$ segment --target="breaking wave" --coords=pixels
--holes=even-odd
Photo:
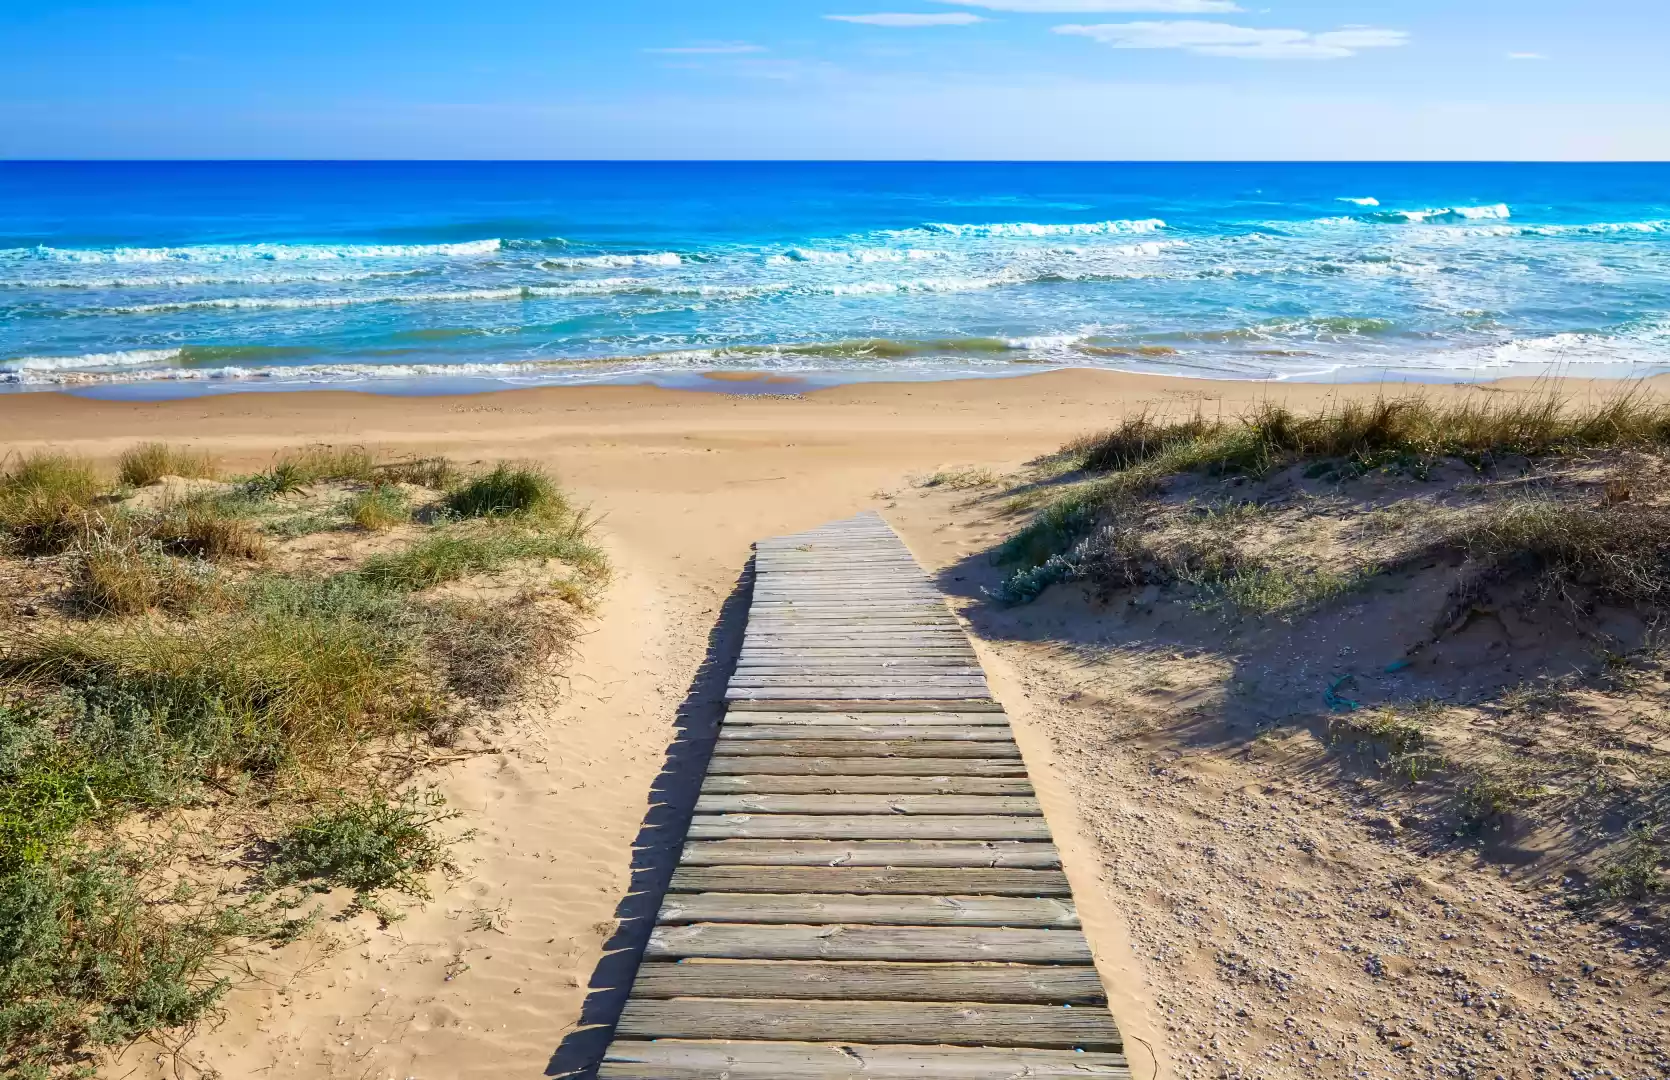
[[[1401,224],[1443,224],[1492,219],[1503,220],[1511,218],[1511,208],[1505,204],[1500,203],[1484,206],[1449,207],[1423,210],[1386,210],[1365,215],[1365,220],[1382,223]]]
[[[1061,224],[1043,224],[1023,222],[1009,223],[972,224],[927,223],[921,228],[928,232],[963,237],[1036,237],[1082,235],[1101,235],[1151,232],[1168,227],[1161,219],[1142,219],[1138,220],[1114,220],[1091,223]]]
[[[177,247],[118,247],[99,249],[44,247],[0,249],[0,262],[39,261],[65,263],[216,263],[250,261],[310,261],[388,258],[465,257],[491,255],[500,251],[503,243],[499,238],[455,243],[394,245],[378,244],[290,244],[274,243],[197,245]]]

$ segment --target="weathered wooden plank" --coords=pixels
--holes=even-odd
[[[778,866],[986,868],[1060,869],[1060,854],[1052,843],[1008,841],[877,841],[774,840],[687,841],[681,855],[680,866]]]
[[[1131,1073],[1122,1054],[1030,1049],[979,1049],[930,1046],[884,1046],[853,1044],[821,1045],[807,1043],[638,1041],[620,1039],[611,1045],[598,1072],[599,1080],[881,1080],[1130,1080]]]
[[[1022,756],[1012,738],[992,741],[957,741],[925,736],[921,738],[825,739],[820,735],[815,738],[765,739],[723,738],[716,752],[728,757],[751,756],[846,757],[988,758],[1017,760]]]
[[[804,795],[917,795],[1030,796],[1035,795],[1029,779],[973,776],[887,776],[767,775],[710,775],[704,779],[701,791],[704,795],[759,794]]]
[[[1069,1005],[1105,1004],[1105,992],[1093,968],[1064,965],[921,964],[797,962],[688,962],[643,964],[631,991],[634,998],[726,998],[960,1002]]]
[[[740,724],[723,728],[720,734],[721,746],[736,741],[803,739],[861,741],[924,739],[943,741],[1013,742],[1011,729],[1006,725],[940,725],[908,727],[893,724],[883,725],[854,724],[846,725],[792,725]]]
[[[988,698],[985,689],[978,687],[885,687],[864,686],[835,688],[781,687],[729,687],[725,693],[726,700],[754,700],[779,702],[812,699],[839,701],[918,701],[929,700],[964,701]]]
[[[1018,759],[987,758],[833,757],[780,756],[776,757],[716,756],[710,760],[709,774],[721,776],[747,774],[770,775],[835,775],[858,776],[877,775],[950,777],[954,776],[1027,777],[1024,763]]]
[[[727,710],[733,714],[740,711],[804,712],[820,711],[837,712],[869,711],[893,713],[914,712],[1003,712],[1003,706],[995,700],[933,700],[929,699],[851,700],[834,701],[825,699],[806,698],[797,700],[759,701],[732,701],[727,703]]]
[[[951,657],[974,662],[975,653],[966,640],[954,644],[927,646],[885,646],[881,647],[808,645],[804,646],[745,646],[738,659],[791,657],[806,658],[842,658],[865,657],[896,658],[928,658]]]
[[[696,814],[790,814],[813,815],[823,814],[966,815],[1041,815],[1037,798],[973,795],[805,794],[747,794],[715,795],[700,795],[695,808]]]
[[[731,815],[694,815],[687,835],[693,840],[739,839],[830,839],[834,840],[897,839],[1042,840],[1050,840],[1050,832],[1043,818],[1031,816],[913,815],[886,814],[866,815],[837,815],[739,814]]]
[[[725,959],[874,960],[928,962],[975,962],[1092,964],[1092,956],[1082,932],[1075,930],[999,928],[857,926],[782,926],[711,924],[659,926],[652,931],[644,956],[652,961],[699,957]]]
[[[879,660],[863,663],[847,660],[836,663],[772,658],[764,661],[755,659],[738,663],[732,678],[775,677],[814,677],[865,680],[878,677],[885,678],[954,677],[984,679],[984,671],[967,660],[959,661],[950,658],[940,663],[916,661]]]
[[[859,895],[969,895],[1047,897],[1071,897],[1066,875],[1054,870],[968,868],[753,867],[704,867],[682,866],[675,870],[668,891],[675,892],[837,893]]]
[[[852,674],[815,674],[803,672],[768,674],[739,671],[728,681],[732,688],[792,687],[833,688],[877,686],[896,688],[920,687],[938,689],[962,687],[987,688],[986,679],[980,675],[925,673],[908,673],[898,674],[881,671],[874,671]]]
[[[812,727],[863,725],[907,727],[980,725],[1008,727],[1008,719],[1003,713],[882,713],[874,712],[834,713],[802,713],[747,711],[726,716],[726,725],[790,725]]]
[[[1076,929],[1081,925],[1071,900],[1053,898],[935,895],[772,894],[744,892],[740,893],[673,893],[666,895],[658,914],[658,925],[669,926],[683,923],[824,924],[911,926],[959,926]]]
[[[673,1000],[633,999],[628,1001],[615,1031],[623,1038],[739,1039],[748,1038],[817,1042],[919,1043],[928,1031],[942,1044],[987,1047],[1018,1047],[1116,1052],[1122,1050],[1122,1038],[1106,1009],[1095,1005],[1073,1008],[1027,1005],[886,1002],[756,1001],[686,999]]]

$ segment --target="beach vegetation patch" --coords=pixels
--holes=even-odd
[[[575,521],[558,533],[532,530],[513,523],[494,527],[454,527],[427,537],[400,552],[369,558],[357,572],[360,578],[375,587],[413,591],[428,588],[475,574],[497,572],[515,562],[530,560],[559,560],[589,575],[601,574],[604,566],[602,552],[587,540],[585,528]]]
[[[439,837],[434,828],[461,815],[445,809],[446,799],[437,791],[412,789],[392,796],[377,791],[359,798],[345,797],[332,806],[314,812],[277,839],[261,879],[269,886],[304,884],[317,890],[340,886],[355,889],[364,905],[379,891],[392,890],[427,900],[429,892],[423,876],[444,865],[450,842]]]
[[[465,518],[510,516],[560,518],[571,514],[572,510],[562,492],[550,475],[536,465],[501,463],[488,472],[478,475],[461,484],[448,496],[445,505],[455,515]]]
[[[118,477],[122,483],[134,487],[142,487],[154,484],[169,476],[188,478],[213,479],[219,472],[214,458],[210,454],[159,442],[148,442],[123,451],[118,460]]]
[[[104,487],[90,460],[60,453],[43,452],[15,458],[0,471],[0,534],[15,548],[26,554],[50,554],[65,549],[89,528],[90,520],[98,517],[98,503]]]
[[[554,480],[533,466],[497,465],[483,473],[468,517],[435,501],[415,516],[410,492],[460,487],[458,468],[441,457],[379,463],[361,449],[312,448],[287,455],[258,477],[155,500],[136,490],[140,478],[181,474],[174,452],[145,445],[126,454],[121,489],[80,458],[42,454],[10,462],[0,474],[0,582],[30,615],[0,635],[0,1077],[88,1076],[107,1049],[203,1019],[232,983],[235,953],[257,939],[282,943],[308,931],[313,919],[289,917],[308,892],[343,886],[356,891],[355,911],[397,918],[377,900],[387,890],[426,898],[429,874],[445,865],[445,822],[456,816],[434,792],[408,786],[429,755],[479,730],[473,716],[513,701],[533,676],[565,658],[592,598],[608,579],[607,560]],[[518,565],[526,566],[513,591],[494,585],[475,597],[416,595],[429,587]],[[407,524],[415,535],[368,546],[350,524],[369,530]],[[242,885],[211,879],[227,866],[242,867]],[[323,522],[338,534],[291,543]],[[135,843],[134,834],[168,833],[167,843]]]
[[[345,507],[348,518],[358,527],[367,531],[382,531],[410,521],[412,511],[410,499],[402,489],[391,484],[380,484],[356,494],[349,499]]]

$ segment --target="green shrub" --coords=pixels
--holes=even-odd
[[[84,1065],[87,1052],[126,1044],[151,1031],[187,1025],[202,1018],[228,990],[231,983],[214,969],[230,940],[255,928],[241,910],[212,907],[168,913],[140,890],[131,861],[114,852],[71,852],[0,871],[0,1077],[43,1078],[58,1069]]]
[[[426,899],[430,893],[421,877],[444,864],[448,843],[433,835],[434,826],[459,815],[442,809],[446,800],[437,792],[412,789],[390,799],[378,793],[359,800],[349,799],[309,817],[277,841],[263,879],[269,885],[311,884],[323,888],[343,886],[355,889],[363,899],[388,888]]]

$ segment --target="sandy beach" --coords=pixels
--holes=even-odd
[[[588,987],[623,912],[633,912],[632,866],[670,745],[683,727],[711,721],[717,709],[712,667],[738,629],[725,609],[755,539],[799,530],[866,509],[881,510],[930,572],[959,560],[989,539],[950,517],[948,497],[924,498],[911,482],[940,469],[979,466],[1006,471],[1139,408],[1234,415],[1265,399],[1306,407],[1384,392],[1380,386],[1201,381],[1068,370],[1010,379],[853,385],[799,395],[698,393],[631,387],[532,389],[459,397],[389,397],[344,392],[252,393],[136,404],[39,393],[0,396],[0,453],[52,448],[109,460],[135,441],[161,440],[213,451],[232,469],[256,469],[281,448],[324,442],[447,454],[464,461],[525,458],[545,463],[596,515],[616,576],[567,673],[504,730],[497,752],[467,756],[444,769],[441,786],[475,832],[456,854],[462,874],[385,931],[366,918],[332,929],[339,946],[330,952],[306,944],[256,958],[218,1025],[198,1033],[177,1062],[141,1044],[109,1075],[192,1075],[348,1078],[532,1077],[583,1065]],[[981,643],[995,687],[1009,708],[1071,876],[1115,1014],[1128,1035],[1134,1076],[1172,1076],[1179,1049],[1128,923],[1131,882],[1109,866],[1120,818],[1094,806],[1096,768],[1059,713],[1045,715],[1044,682],[1015,665],[1022,652]],[[1542,382],[1425,387],[1426,395],[1467,397],[1547,391]],[[1617,394],[1617,383],[1568,381],[1560,390],[1576,402]]]

